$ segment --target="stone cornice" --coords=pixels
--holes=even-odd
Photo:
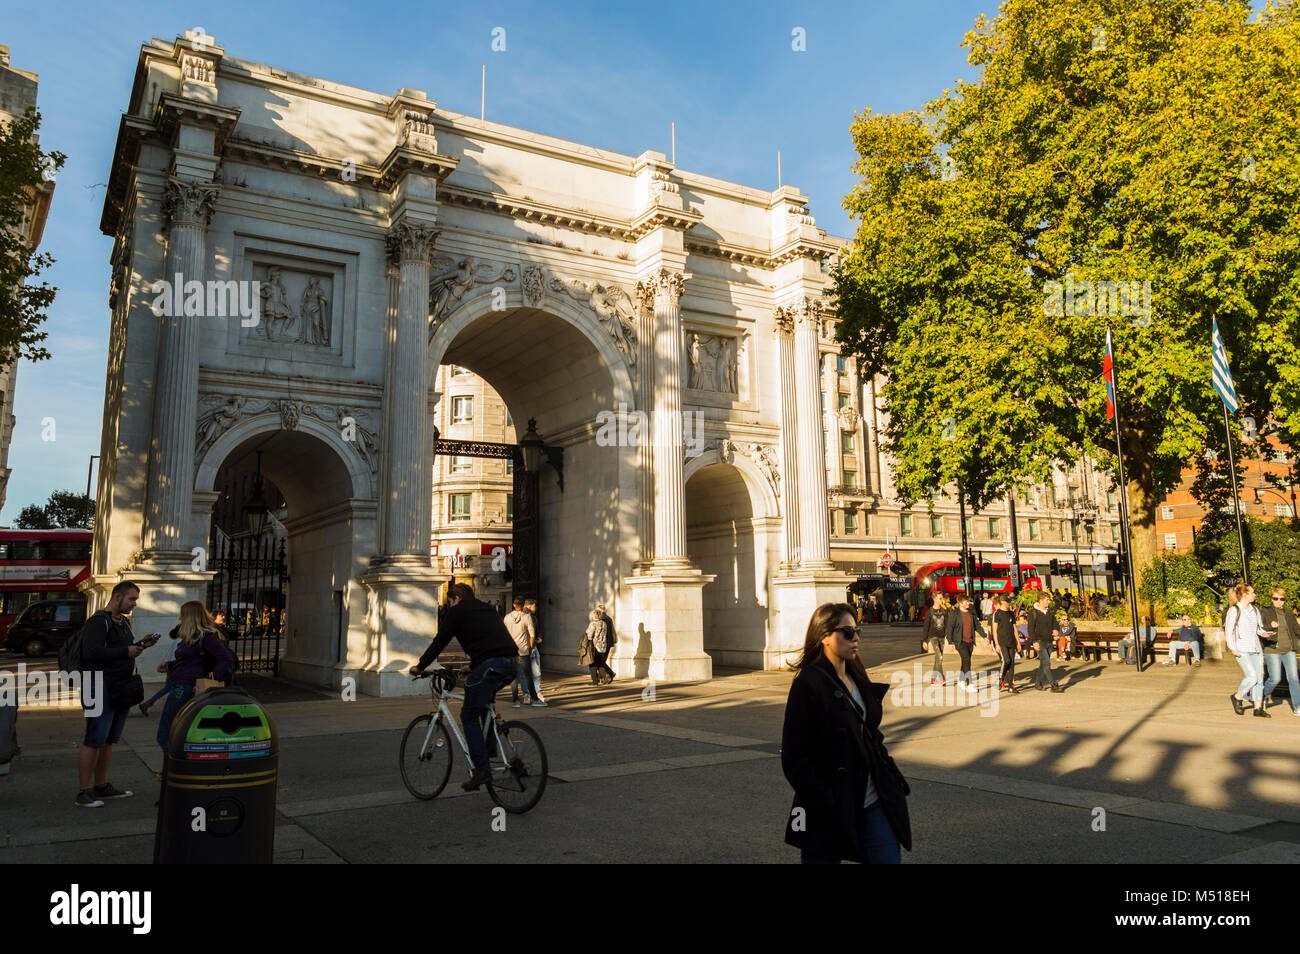
[[[441,184],[459,164],[459,159],[403,145],[399,145],[393,149],[381,164],[380,176],[376,186],[386,191],[392,188],[404,176],[411,173],[429,176]]]
[[[154,128],[168,145],[173,145],[180,125],[191,125],[214,129],[214,154],[220,155],[241,114],[241,108],[222,106],[185,98],[165,91],[160,95],[153,119]]]
[[[685,231],[690,229],[703,220],[703,215],[693,210],[674,209],[668,206],[657,204],[632,220],[627,231],[629,239],[634,241],[654,230],[663,227]]]
[[[156,131],[154,124],[147,119],[125,113],[121,118],[99,227],[102,234],[113,236],[118,235],[119,223],[131,178],[139,159],[141,144]]]
[[[600,235],[606,235],[622,241],[633,241],[629,223],[583,211],[571,210],[533,200],[514,197],[498,193],[488,193],[451,184],[439,189],[439,201],[446,205],[481,209],[539,223]]]
[[[263,167],[291,170],[343,182],[345,168],[349,173],[354,173],[357,181],[378,189],[384,172],[379,167],[360,163],[349,164],[340,159],[259,143],[237,136],[231,136],[225,146],[224,157]]]

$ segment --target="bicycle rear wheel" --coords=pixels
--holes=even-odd
[[[491,760],[492,777],[487,784],[492,800],[509,813],[525,813],[538,803],[546,787],[548,764],[546,752],[538,734],[527,724],[517,721],[501,723],[498,732],[501,742],[501,752]]]
[[[447,732],[441,721],[429,732],[429,724],[434,715],[426,713],[415,718],[406,729],[400,747],[399,760],[402,779],[408,790],[418,799],[431,800],[439,794],[446,784],[450,774],[453,758],[453,752]]]

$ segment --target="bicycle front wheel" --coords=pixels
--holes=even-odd
[[[501,723],[497,732],[501,742],[500,750],[491,761],[492,778],[487,783],[492,800],[509,813],[525,813],[538,803],[546,787],[548,766],[546,751],[537,733],[527,724],[517,721]]]
[[[401,744],[399,758],[402,780],[412,795],[421,800],[430,800],[436,797],[446,785],[452,766],[453,752],[447,732],[440,719],[430,732],[430,725],[433,715],[426,713],[415,718],[406,729]]]

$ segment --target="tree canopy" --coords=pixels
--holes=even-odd
[[[841,342],[870,372],[888,373],[881,400],[889,418],[883,441],[895,462],[898,493],[908,504],[958,479],[976,508],[1087,453],[1114,472],[1114,434],[1100,373],[1107,325],[1113,326],[1123,429],[1121,438],[1137,535],[1135,556],[1154,551],[1154,503],[1177,484],[1184,465],[1224,446],[1224,418],[1210,378],[1211,317],[1218,316],[1245,416],[1275,420],[1281,440],[1300,448],[1300,212],[1300,14],[1293,2],[1271,5],[1254,19],[1247,4],[1222,0],[1005,0],[996,19],[979,18],[964,40],[979,79],[959,83],[916,113],[856,116],[851,128],[861,181],[844,202],[858,224],[853,243],[834,270]]]
[[[36,361],[50,356],[41,343],[47,335],[38,328],[46,319],[44,312],[53,302],[57,289],[43,282],[35,284],[31,281],[54,262],[49,253],[36,253],[27,240],[27,220],[37,193],[56,170],[62,167],[66,157],[59,152],[44,153],[36,142],[36,132],[40,124],[40,114],[30,106],[22,116],[9,123],[0,123],[0,366],[21,357]]]
[[[52,492],[45,506],[34,504],[23,507],[15,521],[15,527],[22,529],[92,528],[93,524],[95,504],[93,499],[85,494],[70,490],[57,490]]]

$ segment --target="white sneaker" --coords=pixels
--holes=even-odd
[[[1166,666],[1171,665],[1171,662],[1167,659],[1161,661],[1161,664]]]
[[[513,708],[519,708],[522,706],[521,705],[520,701],[516,700],[512,703]]]

